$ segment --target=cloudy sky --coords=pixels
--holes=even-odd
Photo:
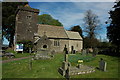
[[[90,0],[82,1],[79,2],[79,0],[74,0],[74,2],[71,0],[67,0],[67,2],[59,2],[59,0],[57,0],[57,2],[54,1],[56,0],[52,0],[55,2],[45,2],[46,1],[46,0],[44,0],[44,2],[41,1],[42,2],[32,2],[32,0],[27,0],[29,1],[29,5],[33,8],[39,9],[40,11],[39,15],[44,14],[50,14],[54,19],[58,19],[63,25],[66,30],[70,29],[72,26],[79,25],[83,28],[81,29],[84,29],[83,21],[84,15],[85,12],[90,9],[97,15],[98,15],[99,18],[101,22],[101,26],[102,28],[98,35],[97,34],[97,38],[100,38],[100,35],[102,39],[106,39],[106,29],[107,25],[105,23],[106,19],[107,21],[109,16],[108,11],[111,10],[114,4],[113,0],[101,0],[101,1],[99,0],[95,1],[93,0],[91,3]],[[5,39],[4,44],[8,44],[8,41],[6,40]],[[86,2],[87,1],[88,1],[90,2]],[[47,0],[47,1],[50,1],[48,0]],[[104,2],[105,1],[107,2]]]
[[[83,28],[81,29],[84,29],[83,20],[85,12],[90,9],[97,15],[98,15],[99,18],[101,22],[101,26],[102,28],[98,35],[97,35],[99,39],[100,35],[102,39],[106,39],[106,29],[107,25],[105,23],[106,19],[107,21],[109,16],[108,11],[111,10],[114,4],[114,2],[30,2],[29,5],[33,8],[39,9],[40,11],[39,15],[44,14],[49,14],[54,18],[59,20],[63,25],[66,30],[70,29],[72,26],[79,25]]]

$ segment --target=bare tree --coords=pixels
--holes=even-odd
[[[92,47],[90,48],[95,47],[97,46],[95,46],[96,42],[93,41],[96,41],[96,35],[98,31],[99,29],[100,31],[100,20],[99,20],[97,15],[95,14],[90,10],[88,10],[87,12],[86,10],[85,16],[83,20],[84,22],[84,32],[88,33],[87,34],[87,38],[90,40],[87,40],[89,43],[88,47]]]
[[[84,19],[83,18],[84,24],[84,30],[87,34],[87,37],[91,38],[95,38],[98,30],[100,29],[100,20],[99,20],[97,15],[92,12],[93,11],[89,10],[87,11],[86,11]]]

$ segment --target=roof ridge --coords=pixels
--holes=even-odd
[[[80,32],[72,31],[71,31],[65,30],[69,32],[79,33]]]
[[[58,26],[45,24],[37,24],[39,25],[43,25],[47,26],[60,28],[65,28],[62,26]]]

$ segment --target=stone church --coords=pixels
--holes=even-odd
[[[83,40],[81,36],[80,36],[78,32],[74,32],[65,30],[63,26],[57,26],[41,24],[38,24],[38,18],[39,10],[37,9],[31,8],[28,4],[24,6],[19,6],[16,12],[16,28],[15,35],[15,39],[14,41],[16,45],[17,43],[17,42],[25,40],[29,40],[33,42],[34,44],[35,49],[40,50],[38,49],[43,49],[52,51],[54,50],[56,52],[61,52],[64,50],[65,44],[69,52],[73,51],[73,50],[77,51],[81,51],[83,47]]]

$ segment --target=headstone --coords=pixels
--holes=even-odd
[[[62,69],[65,70],[67,69],[68,65],[69,64],[65,61],[63,61],[62,65]]]
[[[87,56],[89,53],[89,49],[87,49],[86,52]]]
[[[29,60],[29,68],[31,71],[32,67],[32,60]]]
[[[38,50],[34,58],[35,59],[50,59],[52,57],[48,54],[50,54],[49,51],[50,50],[44,50],[40,49],[42,50]]]
[[[70,71],[70,67],[71,65],[69,61],[68,60],[68,52],[65,44],[64,51],[65,55],[64,56],[64,60],[62,64],[62,67],[59,68],[59,71],[62,75],[63,76],[67,78],[69,78]]]
[[[81,68],[81,64],[78,64],[78,68],[80,69]]]
[[[101,58],[100,62],[99,63],[99,69],[103,71],[107,71],[106,70],[107,63]]]
[[[93,51],[93,57],[95,57],[98,53],[98,49],[96,48],[94,48]]]
[[[54,57],[55,51],[53,49],[51,52],[51,57]]]
[[[70,76],[70,67],[69,65],[66,71],[66,75],[65,76],[67,80],[69,80]]]
[[[67,51],[66,45],[65,44],[64,51]]]
[[[77,53],[75,52],[77,51],[73,50],[73,54]]]
[[[84,49],[83,48],[82,55],[86,55],[86,50]]]
[[[65,62],[68,62],[68,54],[65,54]]]

